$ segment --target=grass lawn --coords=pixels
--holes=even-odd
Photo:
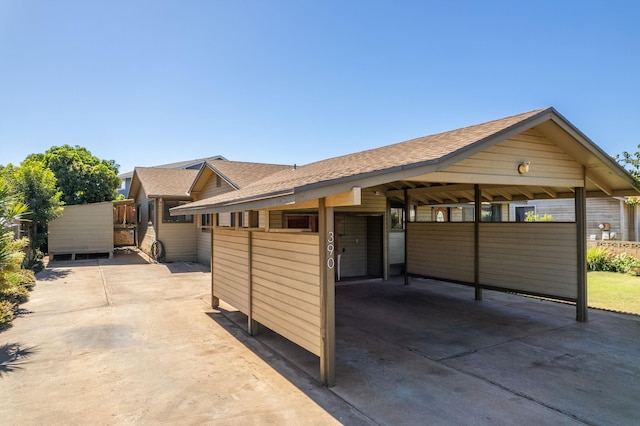
[[[640,277],[628,275],[620,273],[595,271],[592,271],[587,273],[588,305],[590,307],[640,315]]]

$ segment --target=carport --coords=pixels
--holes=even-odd
[[[475,299],[482,300],[482,290],[487,288],[559,299],[576,304],[576,321],[587,321],[585,200],[590,197],[637,195],[633,177],[551,107],[447,132],[322,161],[280,172],[234,192],[172,208],[172,214],[215,214],[232,211],[239,218],[233,227],[212,227],[212,306],[217,306],[220,298],[248,316],[248,330],[253,335],[260,323],[319,357],[321,382],[331,387],[335,382],[335,283],[339,258],[337,240],[349,234],[335,218],[342,214],[382,217],[381,258],[383,279],[388,279],[398,250],[402,250],[404,281],[409,285],[411,276],[429,277],[475,286]],[[485,222],[482,217],[484,203],[503,203],[546,198],[571,198],[575,200],[575,221],[560,223]],[[446,215],[436,213],[436,221],[420,221],[420,212],[426,208],[433,210],[451,204],[472,208],[473,217],[458,221],[438,221]],[[404,237],[400,248],[391,240],[392,229],[397,223],[391,210],[401,204]],[[306,228],[292,230],[284,219],[287,212],[318,219]]]

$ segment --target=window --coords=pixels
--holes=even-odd
[[[238,225],[239,227],[243,227],[243,212],[232,212],[230,218],[231,222],[230,226],[235,228],[236,224],[236,218],[238,221]]]
[[[216,175],[216,187],[219,188],[222,186],[222,180],[220,176],[218,175]]]
[[[314,232],[318,232],[318,216],[313,214],[286,214],[284,220],[285,218],[285,228],[294,229],[305,229]]]
[[[148,203],[148,224],[153,224],[154,222],[155,214],[155,200],[150,200]]]
[[[137,223],[140,223],[142,220],[142,213],[141,204],[137,204],[136,209],[136,219]]]
[[[170,209],[176,207],[189,203],[189,201],[185,201],[163,200],[163,223],[186,223],[193,222],[193,215],[184,215],[172,216],[170,213]]]
[[[400,207],[390,207],[391,230],[404,230],[404,208]]]
[[[501,209],[501,204],[483,204],[482,207],[481,217],[481,221],[486,222],[499,222],[502,220]]]
[[[515,218],[516,222],[524,222],[529,212],[533,214],[535,214],[536,211],[535,206],[524,206],[520,207],[515,207]]]
[[[202,232],[208,232],[212,222],[212,215],[208,214],[201,214],[200,216],[201,218],[200,223]]]
[[[445,207],[435,207],[437,208],[433,208],[432,213],[433,217],[432,220],[436,222],[448,222],[449,220],[449,209]]]

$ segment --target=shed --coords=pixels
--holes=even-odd
[[[48,251],[51,259],[58,255],[71,255],[73,260],[77,254],[86,254],[107,253],[111,258],[114,248],[113,202],[102,202],[89,204],[64,206],[62,215],[49,223],[48,240]]]
[[[233,192],[186,204],[170,210],[175,215],[263,211],[266,218],[264,227],[220,226],[212,227],[212,303],[215,307],[221,298],[247,315],[249,333],[255,333],[259,322],[319,357],[321,381],[331,387],[335,382],[335,281],[338,277],[337,267],[349,257],[367,273],[388,278],[394,262],[401,262],[406,285],[412,276],[431,277],[474,286],[476,299],[481,300],[483,288],[549,297],[574,303],[577,321],[587,321],[586,280],[586,198],[637,195],[634,178],[553,108],[546,108],[460,129],[330,159],[280,172]],[[573,199],[576,216],[571,221],[550,223],[520,223],[500,221],[499,209],[484,211],[490,203],[553,198]],[[472,206],[472,216],[457,215],[443,206],[451,204]],[[420,209],[432,208],[436,220],[421,220]],[[290,227],[286,219],[292,214],[308,221],[294,220]]]

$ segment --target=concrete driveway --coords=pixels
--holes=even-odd
[[[0,334],[0,423],[4,425],[86,424],[224,424],[236,425],[271,424],[313,424],[366,423],[366,419],[332,393],[305,375],[294,385],[276,370],[291,370],[292,366],[259,342],[243,336],[243,332],[210,307],[210,276],[199,264],[148,264],[136,254],[120,254],[111,259],[54,262],[41,274],[21,317],[16,319],[12,328]]]
[[[182,263],[164,265],[148,264],[135,254],[120,254],[111,259],[51,263],[40,277],[29,303],[12,328],[0,334],[0,418],[3,424],[337,424],[480,424],[636,424],[640,416],[640,320],[636,317],[590,310],[590,323],[575,323],[573,306],[487,291],[483,302],[473,302],[473,289],[429,280],[413,280],[409,287],[393,282],[371,282],[337,286],[337,385],[329,390],[318,384],[318,358],[265,329],[256,339],[246,334],[246,317],[224,304],[218,311],[209,308],[209,275],[199,265]]]

